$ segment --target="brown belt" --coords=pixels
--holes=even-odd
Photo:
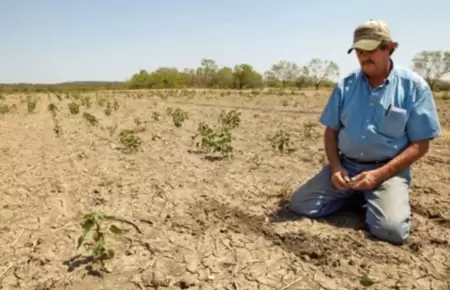
[[[356,163],[362,164],[366,164],[370,165],[371,164],[375,165],[384,164],[388,163],[391,159],[377,160],[362,160],[346,156],[347,155],[344,155],[342,156],[349,160]]]

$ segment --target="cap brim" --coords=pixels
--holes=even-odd
[[[367,51],[371,51],[376,49],[382,42],[381,40],[374,40],[364,39],[356,42],[353,45],[347,52],[348,54],[352,52],[353,49],[359,49]]]

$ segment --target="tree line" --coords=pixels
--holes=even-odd
[[[202,59],[199,68],[179,70],[174,68],[161,67],[152,72],[142,70],[132,76],[130,80],[126,82],[126,86],[131,89],[194,88],[240,89],[253,89],[265,87],[272,87],[276,88],[287,87],[294,87],[301,88],[314,86],[317,90],[320,86],[332,86],[339,75],[339,67],[335,62],[327,60],[315,59],[311,60],[307,65],[301,66],[293,62],[283,60],[273,65],[271,69],[263,74],[255,70],[252,65],[246,63],[237,65],[232,68],[227,66],[219,68],[215,61],[211,59]]]
[[[332,87],[340,76],[340,68],[334,61],[330,60],[313,59],[304,65],[299,65],[292,61],[281,60],[275,64],[267,71],[263,73],[256,71],[252,65],[247,63],[235,65],[234,67],[219,67],[213,59],[201,59],[199,68],[181,69],[166,67],[160,67],[153,71],[141,70],[132,75],[126,82],[77,82],[54,84],[0,84],[0,91],[8,92],[79,91],[106,90],[141,89],[201,88],[228,89],[257,89],[266,87],[275,88],[313,88]],[[412,69],[421,75],[429,84],[434,91],[450,91],[450,82],[444,79],[450,72],[450,51],[428,51],[424,50],[416,54],[412,60]]]

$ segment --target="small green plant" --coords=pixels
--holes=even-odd
[[[72,92],[71,94],[70,92],[70,98],[74,99],[75,100],[80,100],[81,96],[80,93],[76,92]]]
[[[101,271],[106,271],[106,267],[104,261],[113,258],[115,254],[114,250],[107,245],[106,240],[105,224],[112,222],[120,222],[130,224],[140,233],[141,233],[140,229],[133,223],[123,219],[94,212],[84,215],[81,225],[82,232],[77,241],[77,250],[83,245],[87,251],[91,253],[92,262],[95,264],[99,262],[101,266]],[[108,231],[115,235],[122,235],[125,231],[114,224],[109,224]]]
[[[113,110],[116,111],[120,108],[119,103],[118,104],[117,100],[114,100],[113,106]]]
[[[304,134],[305,138],[312,138],[314,129],[314,123],[310,121],[306,121],[308,122],[304,123],[303,130],[304,128]]]
[[[112,113],[112,106],[111,102],[108,101],[106,107],[104,111],[105,115],[110,116]]]
[[[54,123],[54,126],[53,130],[56,136],[59,137],[60,137],[62,133],[62,129],[60,125],[56,120]]]
[[[97,126],[99,123],[98,119],[93,115],[89,113],[85,112],[83,114],[83,118],[87,121],[93,126]]]
[[[70,102],[68,105],[70,113],[73,115],[79,114],[80,110],[79,108],[79,104],[78,104],[75,102]]]
[[[104,105],[107,101],[107,100],[104,96],[100,95],[96,95],[96,101],[98,106],[103,107]]]
[[[81,105],[86,107],[89,108],[92,106],[92,102],[89,96],[82,96],[80,99]]]
[[[160,113],[155,111],[155,112],[152,113],[152,116],[153,120],[158,121],[162,118],[161,117]]]
[[[10,108],[9,106],[4,104],[0,104],[0,114],[5,114],[9,112],[10,112]]]
[[[222,110],[219,116],[219,123],[224,127],[230,129],[234,129],[240,126],[241,122],[241,113],[236,110],[232,110],[228,112]]]
[[[206,122],[201,122],[198,127],[197,132],[194,136],[190,137],[194,140],[200,136],[200,140],[195,143],[196,147],[199,148],[208,153],[212,152],[213,153],[219,152],[222,157],[227,157],[232,156],[234,149],[232,145],[233,136],[232,135],[232,130],[240,126],[241,120],[240,115],[242,114],[236,110],[232,110],[228,112],[222,110],[218,118],[218,123],[216,126],[212,127],[205,123]]]
[[[135,125],[139,127],[142,123],[142,120],[138,117],[136,117],[132,120],[134,120]]]
[[[269,138],[269,140],[271,143],[272,148],[277,150],[281,152],[282,153],[287,149],[290,147],[290,134],[281,129],[279,129],[275,134],[274,136]]]
[[[252,170],[256,169],[260,167],[262,163],[262,158],[259,154],[255,154],[251,159],[252,164],[251,168]]]
[[[28,95],[27,98],[27,107],[28,113],[31,113],[35,111],[37,104],[37,100],[32,98],[32,96]]]
[[[232,110],[228,112],[222,110],[218,118],[218,124],[212,127],[204,122],[200,123],[197,129],[197,133],[191,137],[193,140],[200,138],[195,144],[196,147],[207,153],[220,153],[222,157],[229,157],[233,155],[234,149],[232,145],[233,138],[232,134],[232,130],[240,126],[241,120],[241,113],[236,110]]]
[[[174,124],[177,128],[181,127],[183,123],[187,118],[188,120],[188,113],[178,108],[171,112],[172,120]]]
[[[119,139],[121,143],[124,147],[122,150],[123,153],[129,154],[137,152],[140,147],[142,143],[142,141],[139,136],[137,136],[135,131],[130,129],[125,129],[119,133]]]
[[[191,139],[196,139],[199,135],[201,140],[196,142],[196,147],[199,148],[208,153],[214,153],[218,152],[224,157],[228,157],[233,151],[232,140],[232,136],[231,132],[228,128],[222,127],[217,127],[213,128],[204,122],[201,122],[198,127],[197,132]]]
[[[50,114],[51,112],[53,118],[57,117],[56,116],[57,108],[55,104],[54,103],[50,103],[47,107],[48,111],[50,111]]]

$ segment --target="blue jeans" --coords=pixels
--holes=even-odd
[[[409,188],[411,180],[411,176],[410,169],[405,170],[385,181],[373,190],[369,191],[361,192],[350,190],[339,190],[334,187],[331,182],[331,173],[329,167],[327,166],[310,179],[295,192],[293,194],[290,201],[289,208],[297,214],[311,218],[315,218],[324,217],[332,214],[343,208],[350,199],[359,194],[363,194],[366,202],[366,214],[365,221],[369,231],[372,235],[382,240],[396,244],[403,244],[409,236],[411,221],[411,210],[409,202]],[[363,171],[375,169],[378,165],[356,163],[343,157],[341,161],[342,166],[346,169],[351,177]]]

